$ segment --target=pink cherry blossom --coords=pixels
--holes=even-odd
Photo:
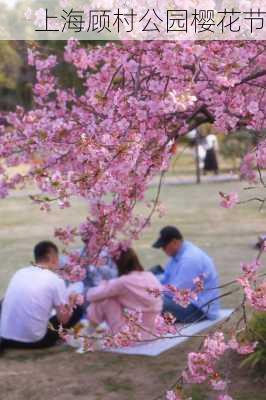
[[[225,352],[228,348],[228,346],[225,341],[224,334],[221,332],[216,332],[212,335],[207,337],[204,342],[204,347],[205,351],[215,359],[217,359],[221,357]]]
[[[174,391],[170,390],[172,391],[167,391],[166,396],[166,400],[183,400],[180,394],[178,394]]]
[[[241,263],[241,267],[243,272],[244,272],[244,276],[247,277],[252,278],[252,277],[258,270],[261,266],[261,264],[259,260],[255,260],[249,263]]]
[[[212,388],[217,391],[223,391],[225,390],[227,386],[227,382],[223,380],[218,378],[219,379],[211,379],[210,382]]]
[[[259,103],[256,101],[252,100],[247,106],[247,109],[250,113],[255,114],[259,111]]]
[[[34,88],[34,108],[29,111],[19,108],[6,116],[9,127],[0,126],[0,156],[7,166],[16,166],[22,162],[31,166],[24,180],[33,180],[42,194],[38,201],[42,209],[51,209],[51,203],[63,208],[71,206],[72,199],[79,196],[88,204],[88,218],[76,228],[78,233],[85,237],[91,261],[96,258],[103,246],[109,247],[110,253],[115,252],[121,239],[128,246],[131,239],[137,239],[144,227],[148,225],[150,218],[138,215],[135,211],[136,202],[144,200],[144,193],[154,176],[168,168],[174,146],[169,146],[170,140],[179,138],[191,129],[191,116],[213,120],[216,127],[227,132],[243,125],[252,125],[254,129],[262,129],[265,123],[263,116],[265,97],[261,98],[257,115],[251,113],[265,78],[263,74],[256,77],[259,68],[263,69],[265,61],[263,42],[209,42],[198,44],[191,42],[135,42],[111,43],[90,49],[80,46],[77,40],[70,40],[65,48],[64,61],[73,66],[82,81],[84,91],[80,96],[71,88],[63,88],[53,71],[58,61],[54,54],[44,55],[41,50],[35,51],[29,50],[29,62],[36,67],[36,84]],[[250,179],[254,179],[253,165],[264,166],[264,146],[260,145],[257,152],[243,161],[242,172]],[[1,196],[7,196],[11,183],[2,172]],[[239,200],[231,194],[222,201],[226,207],[231,207]],[[38,165],[33,160],[37,151],[42,156]],[[37,18],[42,19],[43,10]],[[230,96],[226,95],[230,88]]]
[[[205,382],[209,376],[214,374],[214,363],[212,358],[209,354],[204,352],[200,353],[192,352],[188,354],[188,371],[184,371],[183,374],[184,380],[189,383],[197,383],[199,384]]]
[[[257,279],[254,271],[251,272],[248,272],[238,278],[237,280],[242,287],[246,296],[247,301],[250,306],[254,309],[258,311],[266,311],[266,279]]]
[[[70,226],[67,226],[65,229],[61,228],[56,228],[55,231],[55,236],[65,244],[67,245],[74,241],[74,239],[77,234],[77,230],[74,228]]]
[[[226,394],[221,394],[223,395],[219,395],[217,398],[217,400],[232,400],[234,399],[230,396]]]
[[[264,41],[210,41],[194,42],[140,41],[110,42],[102,46],[84,47],[76,40],[69,40],[65,49],[64,60],[76,73],[82,87],[79,93],[73,87],[64,88],[55,72],[59,60],[54,54],[47,55],[42,49],[28,51],[28,62],[36,69],[36,82],[33,89],[33,108],[29,110],[18,107],[13,111],[5,114],[6,124],[0,126],[0,197],[7,197],[11,191],[33,182],[37,192],[30,199],[43,210],[51,210],[55,207],[68,208],[77,197],[84,202],[87,214],[81,224],[71,227],[57,227],[55,234],[65,245],[80,237],[85,244],[86,263],[96,263],[100,266],[99,255],[104,247],[113,256],[129,246],[132,240],[137,240],[155,212],[160,210],[156,199],[149,201],[150,207],[143,216],[136,210],[136,205],[146,201],[145,192],[154,178],[168,169],[178,140],[202,123],[210,122],[220,131],[229,134],[244,127],[257,139],[256,132],[266,130],[266,95],[263,89],[266,84],[266,49]],[[255,349],[255,343],[238,343],[235,338],[227,342],[222,332],[216,332],[205,339],[202,344],[201,352],[191,352],[188,356],[188,364],[183,374],[185,382],[210,384],[214,390],[224,390],[227,384],[217,371],[218,362],[228,349],[245,354]],[[248,305],[254,310],[266,310],[266,282],[258,276],[259,265],[255,263],[245,263],[237,280]],[[120,332],[113,336],[110,332],[103,341],[104,346],[114,347],[127,346],[143,338],[140,315],[130,313],[125,316],[125,323]],[[262,136],[243,158],[240,170],[242,177],[252,183],[259,182],[257,170],[266,168],[266,141]],[[194,289],[179,289],[169,286],[163,290],[169,293],[177,303],[185,307],[204,289],[201,276],[194,281]],[[72,280],[84,279],[84,262],[77,253],[68,251],[69,263],[61,273],[65,279]],[[169,315],[157,320],[158,334],[178,333]],[[239,201],[237,193],[221,194],[221,206],[227,208],[235,206]],[[8,174],[10,167],[16,167],[22,164],[29,166],[26,173],[12,177]],[[39,27],[45,23],[44,9],[32,16]],[[91,340],[84,340],[84,347],[89,350],[94,349]],[[232,400],[228,394],[219,395],[218,400]],[[163,293],[150,293],[157,296]]]
[[[257,176],[255,171],[254,170],[256,160],[256,156],[254,152],[250,152],[245,155],[242,161],[240,169],[241,176],[247,180],[252,183],[255,183],[257,180]]]
[[[229,348],[236,351],[238,353],[244,355],[244,354],[248,354],[253,353],[257,345],[257,342],[249,343],[242,343],[238,342],[236,338],[234,336],[228,343]]]
[[[187,307],[191,302],[193,300],[197,297],[197,293],[194,291],[190,289],[180,289],[175,286],[171,285],[166,285],[165,288],[165,292],[170,294],[172,298],[175,302],[183,307]]]
[[[118,333],[114,334],[108,332],[104,338],[103,343],[103,348],[115,348],[132,346],[143,339],[143,334],[145,337],[145,332],[141,329],[142,323],[142,318],[141,313],[137,312],[131,312],[127,311],[129,312],[125,316],[125,322]]]
[[[169,313],[164,313],[162,317],[161,315],[156,316],[155,323],[156,333],[161,336],[166,336],[167,334],[171,334],[173,335],[177,333],[177,327],[175,324],[175,318]]]
[[[193,279],[193,282],[195,286],[195,292],[198,293],[202,292],[204,289],[204,278],[200,276]]]
[[[226,208],[232,208],[239,202],[239,198],[237,193],[234,192],[230,193],[227,195],[222,192],[219,193],[222,198],[221,202],[220,203],[221,207]]]

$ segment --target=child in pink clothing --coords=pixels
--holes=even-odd
[[[161,285],[157,279],[151,272],[145,271],[141,265],[137,256],[131,248],[126,251],[123,251],[120,256],[116,261],[119,277],[105,282],[98,287],[89,289],[87,293],[87,298],[90,304],[87,310],[87,315],[90,322],[97,325],[104,321],[106,322],[113,333],[117,333],[125,323],[125,319],[123,313],[124,309],[142,312],[142,324],[144,331],[155,332],[155,317],[160,314],[162,308],[162,301],[160,296],[156,297],[149,293],[147,289],[153,289],[162,290]]]

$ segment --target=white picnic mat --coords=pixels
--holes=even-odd
[[[180,334],[188,337],[179,337],[175,335],[167,335],[167,337],[151,342],[143,344],[139,344],[135,346],[123,348],[108,349],[106,351],[110,352],[127,354],[132,355],[136,355],[157,356],[170,349],[188,340],[192,334],[194,335],[215,325],[229,317],[234,310],[232,309],[221,309],[218,318],[214,320],[205,320],[201,322],[191,324],[188,326],[183,328]]]

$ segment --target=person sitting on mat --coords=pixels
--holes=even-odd
[[[114,261],[105,248],[101,250],[99,255],[94,265],[87,262],[88,259],[86,245],[81,249],[77,250],[82,265],[85,270],[85,275],[84,280],[72,283],[66,280],[65,281],[68,291],[84,295],[85,299],[82,307],[85,314],[89,303],[86,299],[85,295],[89,288],[99,286],[101,282],[110,280],[117,277],[118,275],[117,267]],[[69,257],[65,255],[60,257],[59,262],[60,269],[63,270],[68,267]]]
[[[164,295],[163,306],[163,311],[171,313],[179,322],[192,322],[207,318],[210,319],[217,319],[220,307],[219,302],[218,275],[214,264],[211,258],[202,250],[193,244],[183,239],[183,236],[177,228],[172,226],[166,226],[160,232],[160,236],[153,245],[154,248],[160,248],[171,258],[165,266],[165,270],[160,280],[163,285],[172,285],[180,289],[196,289],[193,282],[195,278],[199,277],[203,279],[204,290],[200,292],[195,300],[192,300],[187,308],[182,307],[176,303],[168,293]]]
[[[89,288],[99,286],[102,281],[107,281],[114,278],[117,278],[118,274],[117,266],[112,258],[108,253],[107,249],[103,248],[100,253],[97,261],[101,264],[97,265],[90,264],[86,266],[87,273],[84,282],[86,292]],[[81,257],[86,258],[86,247],[84,247],[81,253]]]
[[[72,283],[73,290],[78,293],[85,293],[89,288],[97,286],[103,281],[112,279],[117,277],[118,275],[117,267],[111,256],[108,253],[107,249],[102,249],[98,257],[97,261],[101,264],[100,266],[92,264],[83,265],[86,271],[86,275],[83,281],[76,282],[74,285]],[[83,264],[87,258],[87,251],[85,245],[82,249],[78,249],[77,251]],[[68,265],[68,256],[64,255],[60,256],[59,265],[62,270]],[[66,282],[67,286],[69,286],[69,282]]]
[[[75,299],[68,294],[64,281],[55,273],[58,268],[59,259],[57,246],[53,243],[48,241],[42,241],[35,246],[34,251],[35,262],[31,265],[21,269],[15,273],[10,282],[7,289],[2,306],[1,319],[1,344],[2,348],[10,347],[21,348],[43,348],[51,346],[55,344],[59,338],[58,329],[61,323],[66,330],[72,327],[81,320],[82,310],[78,305],[73,310],[68,301],[75,303]],[[57,314],[51,317],[53,309]]]
[[[148,289],[161,291],[162,287],[157,278],[150,272],[144,270],[136,254],[132,248],[121,252],[119,258],[115,260],[118,270],[119,277],[102,283],[97,287],[89,289],[87,293],[87,299],[90,303],[87,312],[88,319],[95,327],[105,321],[108,325],[112,333],[118,333],[126,322],[124,315],[125,309],[135,311],[140,311],[142,315],[142,326],[143,328],[142,337],[148,337],[150,333],[155,332],[155,320],[162,310],[162,298],[148,292]]]

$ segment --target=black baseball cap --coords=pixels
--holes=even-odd
[[[153,245],[154,248],[161,248],[167,245],[170,241],[174,239],[183,240],[183,237],[181,233],[176,227],[172,226],[166,226],[160,231],[160,235],[156,242]]]

